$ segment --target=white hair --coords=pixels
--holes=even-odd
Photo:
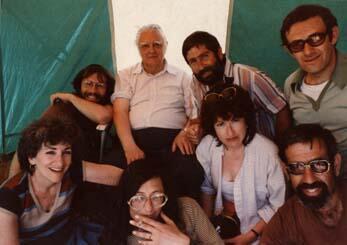
[[[165,53],[167,46],[168,42],[166,37],[161,27],[157,24],[149,24],[141,27],[138,31],[136,35],[136,39],[135,41],[138,48],[139,48],[139,40],[142,33],[149,30],[154,30],[158,32],[162,38],[164,43],[163,44],[164,53]]]

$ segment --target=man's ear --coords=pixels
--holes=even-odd
[[[222,60],[223,60],[224,56],[221,48],[219,48],[217,54],[219,59]]]
[[[338,176],[339,176],[341,168],[341,164],[342,158],[340,154],[338,152],[334,157],[334,165],[335,175]]]
[[[334,46],[337,42],[339,37],[339,30],[338,26],[334,26],[332,29],[331,39],[330,41]]]

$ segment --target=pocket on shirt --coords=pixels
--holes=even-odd
[[[161,88],[160,94],[161,98],[164,103],[174,104],[178,104],[184,106],[184,97],[183,90],[179,87],[172,85],[168,85]]]

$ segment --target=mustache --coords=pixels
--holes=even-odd
[[[297,186],[296,190],[295,190],[299,198],[303,203],[306,206],[313,209],[318,209],[324,206],[328,199],[330,195],[327,184],[324,184],[326,183],[320,181],[316,181],[316,182],[310,184],[306,183],[303,183],[298,186]],[[320,188],[321,190],[319,195],[314,197],[308,196],[304,194],[304,190],[307,189],[312,189],[314,188]]]
[[[97,98],[97,99],[101,99],[101,96],[99,94],[95,93],[85,93],[85,97],[89,96],[93,96]]]
[[[214,70],[212,66],[208,66],[204,68],[198,72],[198,76],[202,76],[204,73],[209,72],[213,72]]]
[[[301,184],[296,188],[301,190],[304,189],[308,189],[321,188],[325,188],[326,186],[327,185],[323,182],[319,181],[316,181],[310,184],[306,183],[304,183]]]

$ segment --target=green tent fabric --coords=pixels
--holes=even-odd
[[[93,63],[97,63],[102,65],[113,72],[111,35],[108,4],[108,0],[86,0],[76,1],[62,0],[58,1],[48,0],[0,0],[0,21],[1,25],[0,40],[0,107],[1,111],[0,116],[1,130],[0,153],[7,153],[16,150],[18,138],[22,129],[39,116],[49,104],[49,95],[58,91],[72,91],[71,81],[78,71],[87,65]]]
[[[232,11],[231,25],[229,33],[229,56],[233,62],[247,64],[258,68],[265,72],[281,87],[282,87],[287,76],[297,68],[297,64],[281,46],[280,30],[282,21],[289,12],[297,6],[301,4],[318,4],[330,8],[332,12],[337,18],[340,30],[340,36],[337,47],[344,52],[347,50],[347,14],[347,0],[267,0],[263,1],[249,0],[235,0],[231,9]]]

